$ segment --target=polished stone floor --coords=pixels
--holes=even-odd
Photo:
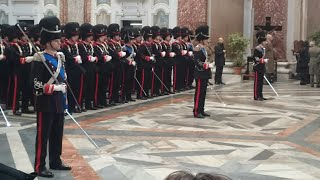
[[[194,173],[203,172],[225,174],[236,180],[280,180],[284,179],[305,180],[313,180],[320,179],[320,89],[297,85],[297,81],[284,81],[273,84],[280,96],[276,97],[270,87],[264,86],[264,95],[270,100],[261,102],[253,101],[252,92],[252,81],[240,82],[239,76],[225,76],[226,85],[209,87],[206,104],[206,110],[212,116],[205,119],[194,119],[192,115],[193,101],[193,90],[173,95],[118,106],[106,109],[78,114],[75,117],[96,142],[101,149],[95,148],[81,131],[70,119],[66,119],[63,155],[64,162],[74,167],[71,172],[55,172],[55,179],[81,179],[130,180],[162,180],[167,175],[176,170],[186,170]],[[35,133],[35,119],[34,115],[18,117],[9,115],[8,119],[12,122],[12,127],[5,127],[4,119],[0,117],[0,162],[16,168],[26,172],[33,172]]]

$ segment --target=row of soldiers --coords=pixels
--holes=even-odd
[[[144,100],[153,97],[171,94],[193,88],[194,75],[193,42],[194,37],[192,31],[185,27],[176,27],[172,29],[146,26],[141,29],[129,27],[120,29],[119,24],[112,24],[108,26],[100,24],[93,26],[87,23],[80,25],[75,22],[69,22],[62,29],[63,38],[61,40],[62,46],[61,50],[65,58],[65,67],[69,85],[73,91],[68,96],[68,108],[70,113],[77,113],[88,110],[94,110],[109,106],[113,106],[119,103],[126,103],[133,100],[132,95],[136,90],[136,98]],[[44,50],[40,44],[40,29],[38,25],[32,26],[21,23],[19,25],[26,35],[32,40],[30,44],[17,26],[1,25],[0,32],[2,37],[0,53],[0,71],[1,75],[0,90],[1,102],[7,104],[7,109],[12,108],[14,114],[19,115],[23,113],[33,113],[29,108],[29,104],[34,105],[34,98],[32,90],[34,85],[31,71],[35,52]],[[38,51],[33,50],[33,44]]]

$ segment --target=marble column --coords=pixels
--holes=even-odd
[[[247,49],[247,51],[246,51],[248,55],[252,53],[251,50],[252,48],[253,50],[253,44],[254,46],[253,39],[253,28],[254,30],[253,21],[254,17],[253,8],[253,0],[244,0],[244,5],[243,12],[244,10],[243,25],[243,36],[248,39],[250,40],[250,44]]]

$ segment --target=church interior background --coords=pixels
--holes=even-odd
[[[292,54],[293,44],[293,40],[306,40],[311,34],[320,29],[320,25],[317,19],[319,12],[316,10],[320,8],[320,1],[316,0],[211,0],[0,0],[0,23],[14,24],[18,22],[24,21],[31,24],[37,24],[42,17],[55,15],[59,17],[62,23],[74,21],[81,23],[88,22],[92,24],[104,24],[117,23],[121,26],[131,25],[137,27],[156,25],[162,27],[164,26],[172,28],[176,26],[187,26],[194,30],[198,25],[207,24],[211,27],[211,32],[212,40],[215,44],[217,37],[223,37],[227,39],[228,34],[235,32],[240,32],[247,38],[253,41],[254,25],[265,25],[265,17],[272,17],[272,25],[282,26],[283,30],[275,33],[275,46],[278,56],[282,62],[287,62],[285,66],[296,60]],[[280,71],[286,71],[288,70],[282,69],[280,64]],[[253,42],[250,46],[253,47]]]

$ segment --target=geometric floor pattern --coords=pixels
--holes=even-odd
[[[264,86],[264,97],[270,97],[268,101],[258,102],[252,101],[252,82],[239,82],[239,76],[228,76],[224,78],[228,84],[224,86],[209,87],[206,102],[206,112],[210,113],[211,117],[204,119],[194,119],[192,115],[193,101],[193,91],[178,94],[145,101],[140,101],[107,109],[78,114],[75,117],[97,143],[100,149],[96,149],[77,126],[68,118],[65,123],[65,134],[63,152],[62,156],[65,162],[73,167],[72,171],[67,173],[55,172],[55,179],[95,179],[118,180],[161,180],[170,173],[177,170],[186,170],[194,173],[203,172],[224,174],[229,176],[233,179],[246,180],[280,180],[284,179],[301,180],[313,180],[320,179],[320,103],[319,89],[301,86],[295,81],[278,82],[273,85],[280,95],[277,98],[268,86]],[[9,128],[5,127],[5,123],[0,118],[0,152],[1,158],[0,162],[27,172],[33,172],[35,132],[35,116],[25,116],[21,117],[7,116],[13,125]]]

